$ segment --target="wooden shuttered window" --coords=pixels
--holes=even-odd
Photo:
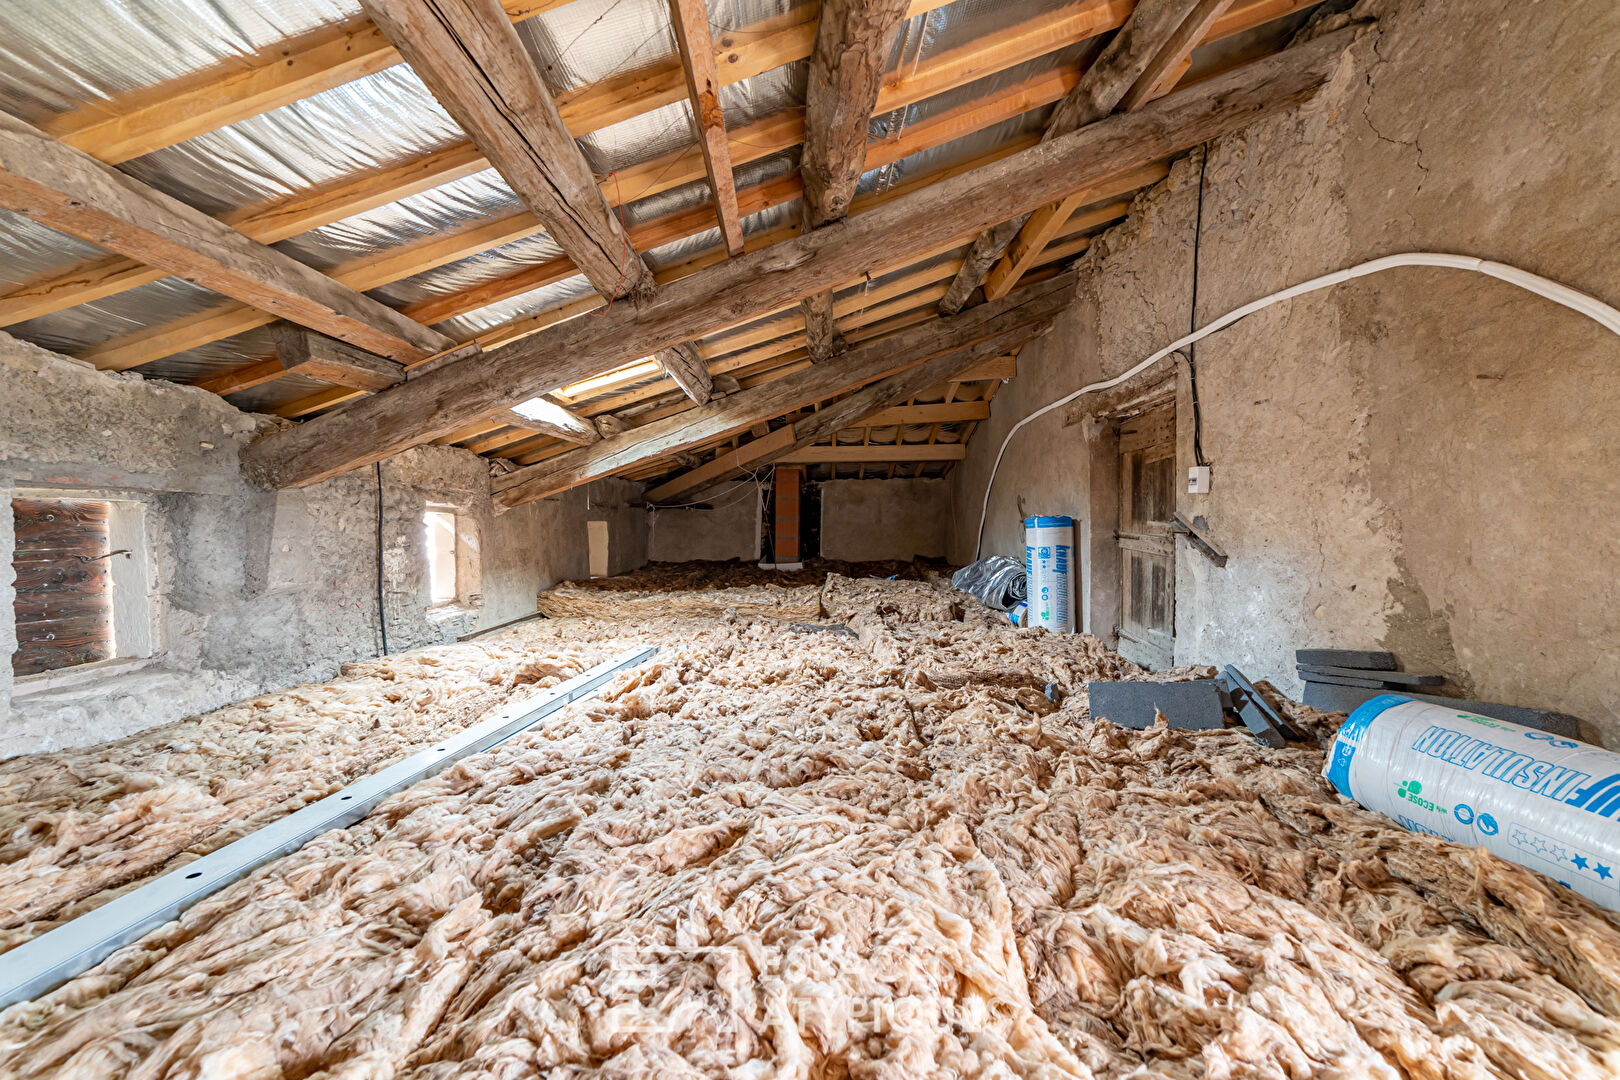
[[[14,611],[18,646],[12,658],[13,674],[22,676],[104,660],[114,655],[111,565],[108,553],[111,504],[96,500],[17,498],[12,503],[15,531],[13,563],[16,576]]]

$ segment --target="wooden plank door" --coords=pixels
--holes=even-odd
[[[1122,618],[1119,633],[1119,651],[1126,658],[1155,670],[1174,664],[1174,590],[1175,578],[1174,535],[1171,531],[1176,492],[1174,403],[1167,403],[1120,422],[1119,439],[1120,463],[1120,526],[1117,537],[1120,548]]]

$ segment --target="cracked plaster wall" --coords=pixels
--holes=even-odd
[[[1212,494],[1179,497],[1184,512],[1203,514],[1232,559],[1222,571],[1178,542],[1177,661],[1236,664],[1297,694],[1291,650],[1304,645],[1392,648],[1412,669],[1442,670],[1473,697],[1563,709],[1585,718],[1584,737],[1620,747],[1620,537],[1612,527],[1620,480],[1620,341],[1592,322],[1509,285],[1457,270],[1399,269],[1277,305],[1199,343],[1196,358],[1205,455],[1214,465]],[[1378,18],[1331,87],[1312,105],[1210,144],[1200,221],[1196,154],[1088,254],[1076,306],[1050,336],[1024,350],[1019,369],[959,470],[953,557],[969,558],[988,465],[1011,422],[1098,375],[1117,373],[1191,327],[1194,236],[1196,232],[1198,321],[1315,275],[1396,251],[1437,250],[1500,259],[1620,304],[1620,6],[1583,0],[1387,1],[1357,6]],[[1096,421],[1053,414],[1025,428],[1010,449],[991,502],[986,551],[1018,552],[1017,498],[1031,511],[1084,513],[1096,477],[1087,445]],[[1193,463],[1186,374],[1177,381],[1179,467]]]
[[[254,694],[333,677],[345,661],[378,655],[381,645],[377,612],[377,472],[366,468],[302,490],[267,492],[248,486],[238,476],[237,452],[273,421],[241,412],[211,393],[132,375],[106,373],[0,334],[0,493],[43,488],[143,504],[157,650],[146,664],[42,689],[40,680],[14,680],[9,662],[0,663],[0,757],[116,738]],[[533,611],[535,592],[564,578],[588,574],[585,519],[609,520],[615,572],[645,561],[646,515],[628,504],[640,489],[623,481],[608,481],[497,515],[491,510],[485,462],[455,448],[423,446],[382,463],[384,596],[390,652],[433,643]],[[478,550],[477,593],[449,608],[429,606],[421,513],[429,506],[454,508],[469,544]],[[0,607],[9,613],[13,602],[12,516],[0,513]],[[16,646],[13,621],[0,617],[0,657],[8,661]]]

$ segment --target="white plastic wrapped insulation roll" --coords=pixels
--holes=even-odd
[[[1620,754],[1544,732],[1391,694],[1372,698],[1355,709],[1338,732],[1323,774],[1341,793],[1413,830],[1484,848],[1501,857],[1544,874],[1610,910],[1620,909]]]
[[[1026,519],[1026,570],[1028,582],[1028,625],[1043,627],[1054,632],[1072,633],[1074,629],[1072,579],[1074,559],[1074,520],[1066,516],[1033,516]]]

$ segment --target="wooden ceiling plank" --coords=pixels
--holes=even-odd
[[[713,200],[713,207],[727,252],[734,257],[743,254],[743,237],[724,115],[719,98],[720,83],[716,69],[706,0],[669,0],[670,11],[688,96]]]
[[[816,464],[821,463],[862,464],[958,461],[965,459],[966,447],[961,443],[939,444],[920,444],[869,445],[854,444],[805,447],[776,459],[776,464]]]
[[[453,364],[346,408],[341,419],[326,418],[268,435],[244,451],[244,465],[273,487],[300,486],[364,465],[443,434],[475,417],[769,310],[860,274],[877,246],[899,258],[931,248],[953,235],[1003,221],[1310,100],[1330,78],[1360,27],[1351,27],[1289,49],[1155,102],[1137,113],[1110,117],[1041,147],[912,192],[870,212],[663,286],[654,300],[609,311],[603,317],[563,323],[486,354],[477,365]]]
[[[589,166],[498,0],[362,0],[363,6],[417,74],[553,238],[604,296],[645,296],[653,289],[652,277],[599,188]]]
[[[284,255],[250,239],[201,212],[55,140],[22,121],[0,113],[0,206],[181,277],[250,305],[395,360],[416,359],[440,351],[450,339]]]

